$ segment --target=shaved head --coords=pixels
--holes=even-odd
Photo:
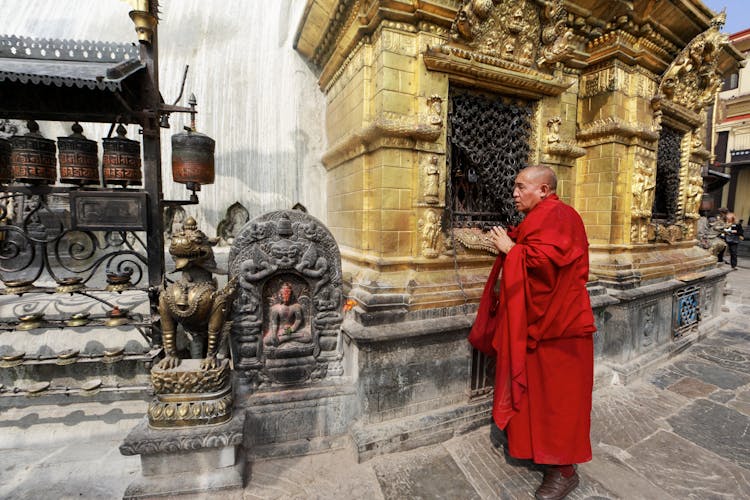
[[[549,186],[551,192],[556,192],[557,182],[557,177],[554,171],[550,167],[543,165],[534,165],[523,168],[518,174],[525,173],[527,178],[539,184],[545,184]]]

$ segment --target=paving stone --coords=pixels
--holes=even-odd
[[[445,446],[466,478],[483,499],[513,500],[533,497],[533,493],[541,483],[543,475],[543,468],[528,461],[515,460],[503,454],[502,450],[496,448],[491,444],[488,432],[483,428],[468,435],[445,442]],[[579,467],[581,482],[578,488],[566,498],[573,500],[615,499],[620,498],[608,490],[599,482]]]
[[[746,391],[739,392],[734,399],[728,403],[728,407],[729,406],[741,412],[746,415],[750,416],[750,390],[744,390]]]
[[[718,388],[714,385],[705,383],[692,377],[685,377],[668,387],[667,389],[688,398],[706,397]]]
[[[701,500],[719,498],[733,499],[750,498],[750,471],[738,466],[711,453],[681,437],[665,431],[658,431],[654,435],[628,449],[631,457],[625,460],[629,467],[677,499],[690,499]]]
[[[750,375],[743,374],[691,356],[687,356],[673,364],[673,370],[686,376],[692,376],[706,383],[715,385],[723,389],[735,389],[744,385],[750,382]]]
[[[637,386],[613,387],[598,391],[593,401],[591,434],[592,444],[604,443],[611,446],[626,449],[659,429],[666,427],[664,418],[674,413],[689,400],[673,392],[660,390],[648,384],[638,384]]]
[[[647,378],[648,382],[661,389],[665,389],[685,377],[683,374],[672,370],[671,366],[657,369]]]
[[[735,410],[705,399],[697,399],[678,413],[668,419],[675,433],[718,455],[728,459],[750,470],[750,417]]]
[[[594,446],[593,450],[594,456],[592,461],[579,465],[578,470],[580,475],[594,478],[598,478],[606,483],[606,487],[612,492],[613,498],[648,500],[678,500],[634,471],[620,459],[609,454],[600,447]]]
[[[708,399],[723,404],[727,403],[735,398],[735,391],[725,390],[717,390],[708,396]]]
[[[693,352],[696,356],[706,360],[711,361],[723,367],[744,373],[750,374],[750,352],[741,351],[733,347],[703,346],[698,346]]]
[[[437,445],[418,453],[408,452],[399,454],[373,464],[373,468],[380,484],[385,500],[409,499],[418,500],[462,499],[471,500],[482,498],[463,475],[460,469],[447,450],[441,445]]]

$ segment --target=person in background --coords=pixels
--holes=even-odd
[[[741,224],[737,223],[735,214],[732,212],[728,212],[726,218],[726,226],[724,230],[725,237],[724,238],[729,250],[730,258],[730,264],[733,270],[737,268],[737,253],[739,242],[744,239],[744,231]]]

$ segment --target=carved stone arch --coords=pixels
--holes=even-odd
[[[232,244],[229,256],[229,275],[238,278],[239,290],[232,316],[232,334],[236,368],[254,385],[293,385],[343,374],[340,340],[343,300],[341,261],[339,249],[331,233],[318,219],[298,210],[283,210],[263,214],[244,225]],[[287,282],[292,292],[285,297],[283,289]]]

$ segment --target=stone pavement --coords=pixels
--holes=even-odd
[[[606,387],[595,391],[592,432],[594,459],[578,468],[583,480],[570,499],[750,499],[750,274],[750,264],[746,259],[738,270],[729,274],[725,312],[726,322],[719,332],[697,343],[678,356],[647,373],[643,379],[629,385]],[[489,425],[438,445],[377,457],[360,465],[349,448],[302,457],[258,461],[248,466],[248,483],[243,491],[183,496],[182,499],[533,499],[533,491],[541,480],[541,470],[508,458],[492,444]],[[122,457],[117,449],[123,438],[142,417],[146,404],[138,401],[0,409],[0,499],[120,498],[129,482],[139,473],[139,457]]]

